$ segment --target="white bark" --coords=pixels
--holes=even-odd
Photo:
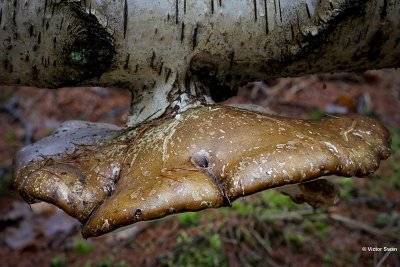
[[[183,96],[203,95],[205,91],[218,100],[240,85],[251,80],[290,75],[321,72],[354,70],[398,66],[400,55],[400,22],[398,18],[400,3],[394,0],[347,1],[343,0],[311,0],[291,1],[287,0],[189,1],[184,0],[154,1],[139,0],[93,1],[22,1],[0,0],[0,83],[58,87],[66,85],[94,85],[130,88],[134,93],[133,106],[128,124],[132,125],[149,118],[161,116],[172,103],[180,107],[187,104]]]

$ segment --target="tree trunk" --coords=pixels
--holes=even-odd
[[[179,109],[191,102],[194,95],[203,102],[206,94],[218,101],[232,94],[238,86],[252,80],[321,72],[347,71],[398,66],[400,61],[400,38],[399,1],[389,0],[350,1],[342,0],[312,0],[292,1],[288,0],[194,1],[179,0],[171,1],[120,0],[114,1],[48,1],[22,1],[0,0],[0,84],[17,84],[51,88],[73,85],[113,86],[131,89],[134,94],[131,114],[128,124],[133,125],[146,119],[158,117],[169,107]]]

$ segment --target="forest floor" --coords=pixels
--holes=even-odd
[[[50,134],[62,122],[68,120],[83,120],[113,123],[122,126],[128,113],[130,93],[122,90],[99,88],[65,88],[57,90],[41,90],[33,88],[0,87],[0,266],[50,266],[54,267],[71,266],[119,266],[274,266],[400,266],[400,70],[390,69],[363,73],[322,74],[295,78],[283,78],[250,84],[240,89],[237,96],[226,101],[232,103],[252,103],[261,105],[278,114],[287,116],[316,119],[328,114],[359,113],[379,118],[392,132],[392,156],[381,164],[380,169],[368,178],[361,179],[339,178],[335,179],[341,190],[341,200],[338,205],[328,208],[314,209],[305,204],[295,204],[287,197],[272,190],[265,191],[234,202],[230,208],[215,209],[194,213],[185,213],[150,222],[143,222],[103,236],[86,240],[80,236],[80,223],[51,205],[42,203],[29,206],[15,193],[10,189],[12,158],[17,149]],[[383,248],[372,252],[372,248]]]

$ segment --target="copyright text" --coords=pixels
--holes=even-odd
[[[367,252],[367,251],[370,252],[389,252],[387,251],[393,252],[397,252],[398,250],[398,248],[396,247],[374,247],[369,246],[365,247],[362,247],[362,251]]]

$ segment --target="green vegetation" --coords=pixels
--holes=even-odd
[[[335,260],[334,256],[335,252],[331,249],[327,249],[324,253],[323,258],[324,263],[331,265],[333,265]]]
[[[12,176],[10,172],[7,172],[0,177],[0,195],[5,195],[10,194],[10,185],[12,180]]]
[[[323,116],[324,118],[324,112],[319,109],[316,109],[312,110],[308,116],[308,119],[313,120],[320,120]]]
[[[97,266],[102,267],[111,267],[113,262],[114,261],[112,256],[109,255],[104,258],[100,260],[99,261],[97,265]]]
[[[91,253],[93,250],[94,249],[92,245],[87,241],[81,238],[76,238],[74,241],[73,247],[73,251],[82,255],[86,255]]]
[[[340,192],[341,201],[343,201],[351,199],[355,194],[354,190],[355,188],[354,182],[352,178],[343,178],[335,180],[337,181],[334,182],[339,186]]]
[[[11,143],[16,141],[17,138],[16,137],[15,133],[11,131],[8,131],[6,134],[6,141]]]
[[[181,232],[177,239],[177,244],[176,248],[180,252],[174,254],[174,257],[163,260],[163,264],[170,266],[185,266],[189,267],[202,266],[228,266],[227,259],[224,252],[220,235],[216,233],[207,232],[200,236],[193,237],[189,236],[187,232],[183,231],[185,232]]]
[[[267,190],[257,194],[258,199],[256,202],[245,199],[241,199],[233,202],[232,207],[234,212],[241,216],[256,216],[258,220],[265,221],[273,220],[277,218],[283,212],[288,211],[292,209],[309,209],[309,207],[305,204],[300,205],[293,202],[289,197],[282,194],[274,190]]]
[[[87,63],[87,61],[82,53],[74,51],[70,53],[70,59],[74,62],[78,64],[83,65]]]
[[[177,215],[178,218],[181,224],[187,226],[193,225],[197,225],[200,221],[201,216],[199,212],[184,212],[186,213],[181,213]]]
[[[382,212],[378,214],[375,218],[373,222],[374,226],[378,227],[379,228],[393,228],[400,223],[400,213],[396,211],[391,211],[393,212]]]
[[[0,101],[6,101],[12,98],[13,94],[13,88],[11,87],[2,87],[2,90],[0,90]]]
[[[93,263],[91,262],[93,261],[88,261],[84,263],[81,267],[94,267]]]
[[[131,266],[128,262],[124,260],[121,260],[117,262],[115,266],[116,267],[129,267]]]
[[[48,136],[52,135],[54,131],[52,130],[46,130],[43,134],[43,136]]]
[[[268,207],[274,209],[280,209],[295,208],[299,207],[299,205],[293,202],[289,197],[278,192],[274,190],[269,190],[265,191],[260,194],[261,198]]]
[[[311,235],[319,238],[320,239],[328,239],[329,235],[329,226],[327,218],[328,216],[324,213],[314,213],[312,217],[305,220],[301,223],[302,228],[306,231],[304,232],[311,234]]]
[[[67,265],[65,257],[61,256],[56,256],[52,258],[50,264],[51,267],[63,267]]]
[[[391,131],[392,143],[391,147],[392,151],[392,156],[388,159],[389,169],[393,169],[392,173],[393,172],[389,177],[385,176],[386,184],[387,182],[388,186],[393,187],[397,189],[400,189],[400,163],[399,165],[400,159],[400,134],[398,129],[393,129],[392,127]]]

